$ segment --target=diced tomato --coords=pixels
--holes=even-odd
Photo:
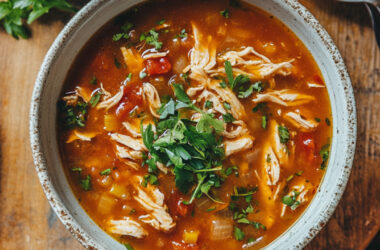
[[[142,96],[140,92],[140,86],[137,84],[131,84],[124,88],[124,95],[119,104],[116,110],[116,114],[119,119],[121,120],[125,118],[127,114],[135,108],[141,107],[143,102]]]
[[[314,137],[313,133],[301,133],[298,135],[297,146],[300,153],[301,157],[303,156],[305,160],[309,161],[310,162],[315,160],[317,156],[315,151],[316,149]]]
[[[199,250],[199,246],[196,244],[188,244],[181,242],[172,241],[171,244],[172,242],[172,249],[175,250]]]
[[[317,84],[324,85],[324,82],[322,78],[318,75],[314,75],[313,78],[313,79]]]
[[[182,203],[186,200],[179,194],[178,190],[172,190],[169,202],[170,210],[173,215],[177,216],[184,217],[188,216],[192,212],[194,208],[194,204],[189,204],[189,205]]]
[[[171,70],[172,66],[170,62],[167,57],[163,57],[159,58],[154,58],[146,60],[146,69],[148,74],[151,75],[156,75],[168,73]]]

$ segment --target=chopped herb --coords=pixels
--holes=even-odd
[[[85,127],[86,117],[88,106],[87,102],[83,102],[79,101],[75,106],[71,106],[67,105],[64,101],[60,101],[62,102],[58,102],[58,107],[60,111],[61,117],[60,117],[63,124],[64,128],[71,129],[77,126],[80,127]]]
[[[158,185],[158,179],[156,175],[150,174],[146,174],[148,175],[145,175],[143,180],[141,184],[143,187],[147,187],[147,185],[148,183],[152,185]]]
[[[140,71],[139,76],[140,79],[142,79],[146,77],[147,75],[146,71],[145,73],[145,68],[144,70]]]
[[[326,118],[325,121],[328,126],[332,125],[331,124],[330,120],[328,119],[330,118]]]
[[[267,125],[267,117],[266,116],[262,116],[261,119],[261,124],[262,128],[266,129]]]
[[[71,171],[76,172],[82,172],[82,168],[72,168]]]
[[[127,40],[130,38],[129,31],[133,28],[133,24],[129,22],[126,22],[125,24],[121,26],[121,30],[122,32],[114,34],[112,38],[113,41],[118,41],[123,38]]]
[[[90,84],[95,85],[97,84],[97,77],[94,75],[90,81]]]
[[[226,88],[227,86],[225,81],[223,80],[219,83],[222,88]]]
[[[255,242],[256,240],[256,239],[252,237],[247,240],[247,244],[249,244]]]
[[[86,178],[81,180],[80,183],[82,187],[85,191],[87,191],[91,189],[91,176],[89,175],[87,175]]]
[[[231,106],[228,102],[224,102],[223,105],[225,109],[230,110],[231,110]]]
[[[329,156],[329,152],[330,144],[328,143],[323,146],[322,147],[320,151],[320,155],[322,158],[322,160],[321,167],[320,167],[322,170],[326,168],[327,163]]]
[[[158,21],[157,24],[157,25],[161,25],[165,23],[167,21],[164,19],[162,19]]]
[[[223,122],[219,120],[214,118],[209,114],[203,113],[196,127],[197,130],[202,133],[211,133],[213,129],[214,129],[216,133],[220,133],[223,132],[224,128]],[[223,114],[223,118],[225,122],[226,120]]]
[[[109,168],[107,169],[106,169],[100,172],[100,175],[109,175],[111,173],[111,169]]]
[[[294,174],[297,176],[301,176],[303,172],[303,170],[300,171]]]
[[[258,82],[252,85],[246,89],[244,89],[244,85],[250,82],[250,78],[246,75],[241,74],[235,77],[234,79],[233,73],[232,66],[230,62],[229,61],[225,61],[224,66],[225,66],[225,70],[227,77],[229,86],[233,91],[237,91],[239,95],[239,93],[242,98],[247,97],[252,93],[255,88],[259,88],[260,85],[261,87],[261,82]]]
[[[227,113],[222,115],[224,122],[228,123],[232,122],[236,120],[232,115],[233,114]]]
[[[131,81],[132,77],[132,73],[129,73],[126,79],[126,81],[129,81],[127,82]]]
[[[217,208],[215,207],[211,207],[207,209],[206,212],[210,212],[215,210]]]
[[[132,208],[129,213],[129,215],[131,215],[135,213],[136,213],[136,209]]]
[[[206,100],[204,105],[206,109],[207,107],[208,109],[213,107],[213,102],[212,102],[208,100]]]
[[[289,130],[284,126],[280,126],[278,127],[278,131],[280,138],[280,142],[284,144],[285,144],[289,141],[290,137]]]
[[[114,60],[114,64],[116,67],[116,68],[120,69],[121,68],[121,64],[115,56]]]
[[[245,235],[243,231],[239,228],[238,227],[234,227],[234,236],[236,240],[241,241],[244,239]]]
[[[181,76],[185,81],[188,85],[190,85],[190,81],[188,73],[182,73]]]
[[[174,90],[175,95],[178,100],[185,103],[190,103],[190,100],[188,96],[184,90],[183,86],[180,84],[173,84]]]
[[[286,182],[290,182],[294,177],[294,175],[293,174],[289,176],[286,180]]]
[[[293,195],[287,195],[283,196],[282,201],[282,203],[288,206],[293,210],[294,210],[301,204],[300,202],[296,200],[298,196],[300,193],[296,191],[292,191],[291,194]]]
[[[100,91],[97,91],[91,98],[89,102],[89,104],[92,106],[90,107],[95,107],[98,103],[102,94]]]
[[[155,49],[160,50],[162,47],[163,43],[158,40],[159,34],[155,29],[151,29],[149,32],[141,34],[140,37],[140,41],[147,41],[145,42],[155,47]]]
[[[266,109],[267,107],[267,103],[263,102],[264,103],[259,103],[251,110],[254,112],[258,112],[260,110]]]
[[[268,163],[272,162],[271,161],[271,159],[270,154],[267,154],[266,161]]]
[[[128,250],[134,250],[134,249],[131,244],[127,243],[124,243],[125,248]]]
[[[321,119],[317,117],[314,118],[316,122],[321,122]]]
[[[228,9],[227,9],[220,11],[220,13],[223,17],[228,18],[230,17],[230,13]]]
[[[263,88],[262,86],[262,82],[260,81],[259,81],[252,84],[245,90],[242,86],[238,91],[238,97],[241,98],[246,98],[250,96],[253,92],[254,90],[258,92],[261,92]],[[243,80],[246,81],[246,80],[247,79]]]
[[[179,34],[175,35],[174,39],[175,38],[185,38],[189,35],[187,34],[185,29],[182,29]]]
[[[239,176],[238,167],[236,166],[232,166],[227,168],[223,171],[226,176],[228,176],[232,174],[234,172],[235,172],[235,176],[237,177]]]

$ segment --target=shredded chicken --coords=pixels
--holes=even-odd
[[[91,95],[90,90],[87,89],[83,87],[78,86],[77,88],[76,86],[76,92],[78,95],[79,96],[87,103],[91,100],[92,93]]]
[[[100,83],[100,86],[104,99],[107,99],[111,97],[112,96],[111,93],[110,93],[104,89],[103,83]]]
[[[99,134],[100,133],[94,132],[85,132],[87,133],[80,132],[76,130],[72,130],[67,140],[66,139],[66,143],[70,143],[76,140],[88,141],[92,141],[90,140]]]
[[[116,151],[117,155],[121,158],[126,158],[132,160],[138,160],[142,158],[142,152],[140,151],[131,150],[124,147],[123,147],[116,145]]]
[[[244,122],[240,120],[236,120],[238,121],[233,121],[232,124],[231,128],[227,128],[227,124],[225,124],[225,129],[222,133],[223,136],[227,138],[232,139],[245,134],[249,134],[249,132]]]
[[[285,144],[281,143],[279,133],[279,125],[275,120],[271,120],[268,127],[268,133],[271,135],[267,138],[270,143],[272,148],[276,155],[278,160],[281,165],[287,164],[289,160],[289,153],[290,148],[288,148]],[[289,147],[291,146],[290,144]]]
[[[116,133],[111,133],[110,135],[111,139],[132,149],[132,150],[141,151],[147,151],[147,149],[144,144],[142,140],[142,139],[138,138],[140,139],[133,138],[127,135],[120,134]]]
[[[323,85],[309,82],[307,84],[309,88],[325,88],[325,86]]]
[[[62,100],[67,104],[65,105],[74,106],[77,104],[78,100],[78,96],[76,92],[73,94],[67,95],[63,97],[62,96]]]
[[[153,58],[159,58],[167,56],[169,53],[169,51],[163,52],[152,52],[148,51],[148,53],[143,53],[142,58],[145,60]]]
[[[283,89],[285,90],[273,91],[269,91],[265,93],[261,94],[257,94],[255,98],[252,101],[256,103],[265,102],[271,102],[284,106],[288,107],[302,105],[308,103],[312,101],[315,101],[315,97],[308,95],[303,94],[287,89]]]
[[[286,195],[293,197],[295,196],[295,200],[298,204],[293,208],[288,208],[293,210],[307,202],[312,194],[312,189],[313,191],[314,187],[310,182],[305,182],[307,181],[301,178],[299,178],[293,181],[293,185],[289,188],[289,193]],[[283,217],[285,213],[285,210],[289,207],[283,203],[283,207],[281,213],[281,217]]]
[[[317,128],[318,124],[317,122],[303,118],[299,113],[291,112],[289,112],[284,115],[284,118],[297,128],[304,132],[311,131]]]
[[[155,112],[161,107],[161,104],[160,97],[156,89],[152,84],[148,83],[143,83],[143,97],[144,101],[149,107],[151,113],[154,117],[158,118],[161,116]]]
[[[132,123],[127,122],[124,122],[122,123],[123,125],[130,134],[135,138],[140,138],[141,136],[140,130],[139,127],[137,131],[135,128],[136,127],[131,124]]]
[[[159,189],[149,185],[145,190],[145,191],[141,188],[140,183],[134,186],[136,187],[138,194],[133,198],[142,205],[148,214],[140,216],[139,219],[145,223],[149,224],[157,230],[161,230],[166,232],[171,230],[176,225],[169,213],[166,204],[164,204],[164,196]],[[138,178],[141,183],[142,178],[138,177]]]
[[[121,235],[131,236],[137,238],[142,238],[148,235],[148,232],[137,222],[128,217],[126,217],[122,220],[109,220],[108,223],[109,226],[108,229],[111,233]]]
[[[225,109],[222,104],[220,98],[213,93],[207,90],[203,90],[198,96],[197,98],[197,102],[200,103],[205,103],[206,101],[210,101],[212,104],[212,108],[210,108],[211,112],[217,112],[223,114],[227,113],[226,112]]]
[[[248,149],[252,147],[253,145],[253,137],[249,136],[243,136],[239,138],[234,140],[228,140],[224,141],[225,149],[225,153],[226,157],[238,152],[240,152]]]
[[[267,180],[267,185],[276,185],[279,179],[280,175],[280,166],[277,158],[271,146],[269,146],[271,145],[267,146],[265,153],[263,154],[265,165],[265,169],[268,177]]]
[[[204,86],[199,86],[197,87],[192,87],[188,88],[186,92],[189,97],[193,97],[199,92],[204,89]]]
[[[230,88],[224,88],[220,87],[219,82],[214,80],[210,84],[210,88],[214,90],[221,98],[224,102],[228,102],[230,104],[231,108],[231,112],[233,116],[235,119],[240,120],[244,118],[246,114],[245,111],[244,107]]]
[[[108,110],[118,104],[122,98],[124,94],[124,86],[122,85],[119,91],[112,97],[108,97],[104,96],[104,100],[97,105],[96,108],[99,109],[106,108],[104,109]]]
[[[160,162],[157,162],[156,165],[159,170],[166,174],[168,173],[168,169],[165,165]]]

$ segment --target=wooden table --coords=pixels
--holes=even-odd
[[[29,145],[28,123],[29,105],[34,82],[42,60],[49,47],[68,19],[69,15],[53,12],[32,25],[33,38],[26,40],[16,41],[1,30],[0,35],[0,179],[0,249],[81,249],[81,246],[65,229],[49,206],[35,172]],[[310,244],[307,249],[364,249],[380,228],[380,93],[380,51],[376,45],[369,19],[364,6],[339,4],[329,0],[300,1],[317,17],[330,34],[341,52],[351,77],[355,92],[358,112],[358,137],[356,155],[352,173],[345,193],[337,209],[328,224]]]

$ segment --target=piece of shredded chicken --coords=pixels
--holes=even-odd
[[[164,202],[164,194],[157,188],[150,185],[143,189],[140,184],[142,180],[142,177],[136,176],[138,181],[135,187],[137,191],[137,195],[133,197],[145,210],[148,213],[145,215],[139,216],[139,219],[155,228],[155,229],[167,232],[174,228],[176,224],[168,212],[168,208]]]
[[[116,145],[116,151],[117,155],[121,158],[133,160],[138,160],[142,159],[142,152],[140,151],[132,150],[125,147],[123,147]]]
[[[225,156],[227,157],[238,152],[240,152],[248,149],[252,147],[253,145],[253,137],[249,135],[244,135],[246,136],[242,136],[234,140],[226,140],[223,142],[225,147]]]
[[[72,130],[67,140],[66,139],[66,143],[70,143],[77,140],[88,141],[92,141],[90,140],[99,134],[100,133],[96,132],[80,132],[76,130]]]
[[[137,238],[142,238],[148,235],[148,232],[137,222],[128,217],[124,217],[124,219],[120,220],[109,220],[108,223],[108,231],[114,234],[129,236]]]
[[[96,108],[99,109],[103,109],[104,107],[107,111],[108,110],[118,104],[121,100],[124,94],[124,86],[123,84],[120,88],[120,89],[114,96],[110,97],[104,96],[102,101],[101,102],[97,104]]]
[[[156,89],[152,84],[148,83],[143,83],[143,99],[147,106],[148,106],[151,113],[154,117],[158,118],[161,116],[156,112],[161,106],[161,104],[160,97]]]
[[[110,135],[111,139],[119,143],[124,145],[133,150],[140,151],[147,151],[147,149],[144,144],[141,138],[133,138],[127,135],[125,135],[117,133],[111,133]]]
[[[265,93],[255,95],[257,96],[251,100],[256,103],[265,102],[271,102],[284,106],[289,107],[301,105],[314,101],[315,101],[315,97],[313,96],[308,95],[299,93],[293,90],[285,89],[283,90],[269,91]]]
[[[316,121],[310,120],[303,117],[298,113],[293,112],[289,112],[284,115],[284,117],[285,119],[298,129],[304,132],[306,132],[314,130],[317,128],[318,124]]]
[[[249,134],[249,132],[246,125],[243,121],[239,120],[231,122],[231,126],[227,126],[227,124],[225,124],[225,128],[223,132],[222,131],[222,136],[224,136],[226,138],[232,139],[243,135],[245,134]]]
[[[263,179],[268,179],[267,180],[266,184],[271,186],[276,185],[279,180],[280,176],[280,165],[276,155],[275,154],[272,147],[271,147],[269,143],[264,150],[263,158],[264,157],[265,158],[263,162],[264,162],[265,170],[267,174],[267,178]]]

